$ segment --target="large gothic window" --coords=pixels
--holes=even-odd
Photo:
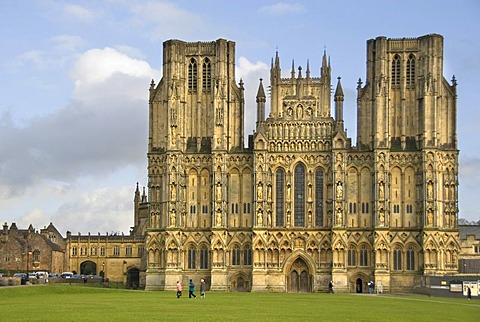
[[[294,174],[294,227],[305,227],[305,169],[304,165],[300,163],[295,167]]]
[[[245,244],[243,255],[244,255],[244,259],[243,264],[246,265],[252,265],[252,252],[251,245],[247,244],[246,246]]]
[[[317,227],[321,227],[324,225],[323,220],[323,205],[324,201],[323,197],[324,191],[324,174],[323,170],[319,168],[315,172],[315,224]]]
[[[195,269],[196,267],[195,263],[196,257],[196,250],[192,244],[188,249],[188,269]]]
[[[406,270],[415,270],[415,253],[413,248],[411,246],[406,252]]]
[[[240,265],[240,249],[238,245],[235,245],[232,251],[232,265]]]
[[[406,74],[406,85],[409,86],[414,86],[415,84],[415,56],[412,54],[410,54],[408,60],[407,59]]]
[[[397,54],[396,54],[393,59],[392,63],[391,78],[391,85],[394,86],[399,86],[400,84],[400,56]]]
[[[276,192],[275,198],[276,220],[276,226],[279,227],[283,227],[284,225],[284,211],[285,197],[284,193],[285,185],[285,173],[283,169],[278,169],[276,172],[275,192]]]
[[[393,270],[398,271],[402,270],[402,252],[400,248],[398,247],[396,247],[393,252]]]
[[[198,91],[197,90],[197,63],[195,59],[193,58],[191,58],[188,68],[188,90],[194,92]]]
[[[200,250],[200,269],[208,269],[208,248],[205,246],[203,246]]]
[[[354,247],[353,245],[349,247],[348,252],[348,266],[356,266],[356,252],[355,245]]]
[[[368,266],[368,248],[367,250],[366,246],[362,246],[360,250],[359,256],[360,254],[360,259],[359,266]]]
[[[202,81],[203,91],[210,91],[211,89],[211,64],[209,58],[205,58],[203,65],[202,72]]]

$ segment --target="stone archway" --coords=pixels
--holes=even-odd
[[[95,262],[91,261],[85,261],[80,264],[80,274],[85,275],[97,275],[97,266]]]
[[[293,293],[306,292],[311,292],[311,279],[308,266],[306,262],[301,258],[297,258],[293,263],[290,268],[287,272],[286,281],[287,279],[287,292]]]
[[[246,292],[250,291],[250,281],[245,274],[240,273],[233,276],[232,277],[230,281],[230,288],[232,292]]]
[[[137,268],[132,268],[127,271],[127,282],[126,286],[127,288],[136,289],[139,287],[140,275],[140,270]]]
[[[357,278],[356,281],[355,288],[355,292],[358,293],[363,293],[363,280],[361,278]]]

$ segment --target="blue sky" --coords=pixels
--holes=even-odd
[[[340,75],[345,96],[344,113],[349,136],[356,142],[356,88],[358,78],[365,78],[366,40],[380,36],[392,38],[415,37],[436,32],[444,36],[444,76],[449,82],[454,74],[458,81],[458,136],[460,152],[460,217],[470,220],[480,220],[480,211],[474,201],[480,193],[477,95],[480,82],[480,22],[480,1],[387,1],[144,1],[122,0],[93,1],[35,1],[1,0],[0,9],[0,220],[24,228],[31,223],[38,229],[53,222],[61,232],[128,232],[133,223],[133,195],[136,182],[143,186],[147,183],[146,163],[148,90],[151,79],[158,83],[161,77],[162,42],[171,38],[189,41],[212,41],[222,37],[236,42],[236,80],[244,79],[246,91],[246,134],[252,134],[255,122],[255,96],[259,77],[268,81],[270,61],[278,48],[283,73],[287,77],[293,60],[296,66],[305,66],[308,58],[313,77],[319,75],[322,54],[325,49],[331,60],[333,80]]]

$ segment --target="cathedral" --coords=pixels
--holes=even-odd
[[[148,216],[145,220],[145,289],[150,290],[173,290],[177,281],[205,279],[211,290],[232,291],[316,292],[326,290],[331,280],[337,291],[362,292],[371,279],[383,292],[410,291],[421,285],[424,276],[456,274],[460,249],[458,225],[458,153],[456,122],[457,109],[456,80],[447,81],[443,75],[443,36],[433,34],[415,38],[392,39],[379,37],[367,41],[366,78],[357,82],[357,135],[355,147],[345,131],[343,115],[344,96],[340,78],[332,85],[332,69],[327,54],[323,53],[320,75],[312,75],[308,61],[305,69],[292,65],[287,75],[283,75],[278,51],[271,61],[268,109],[266,93],[261,78],[256,98],[256,130],[244,143],[245,102],[243,82],[235,77],[235,43],[224,39],[208,42],[165,41],[163,51],[163,76],[158,84],[151,82],[149,98],[148,177]]]

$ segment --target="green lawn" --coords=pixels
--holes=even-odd
[[[463,299],[437,298],[409,295],[402,296],[386,295],[326,294],[246,293],[223,293],[207,292],[207,299],[188,299],[188,292],[184,292],[183,298],[177,300],[174,292],[154,292],[88,287],[81,285],[53,284],[45,286],[0,287],[0,321],[156,321],[160,320],[193,321],[379,321],[480,321],[480,300],[476,298],[470,301]]]

